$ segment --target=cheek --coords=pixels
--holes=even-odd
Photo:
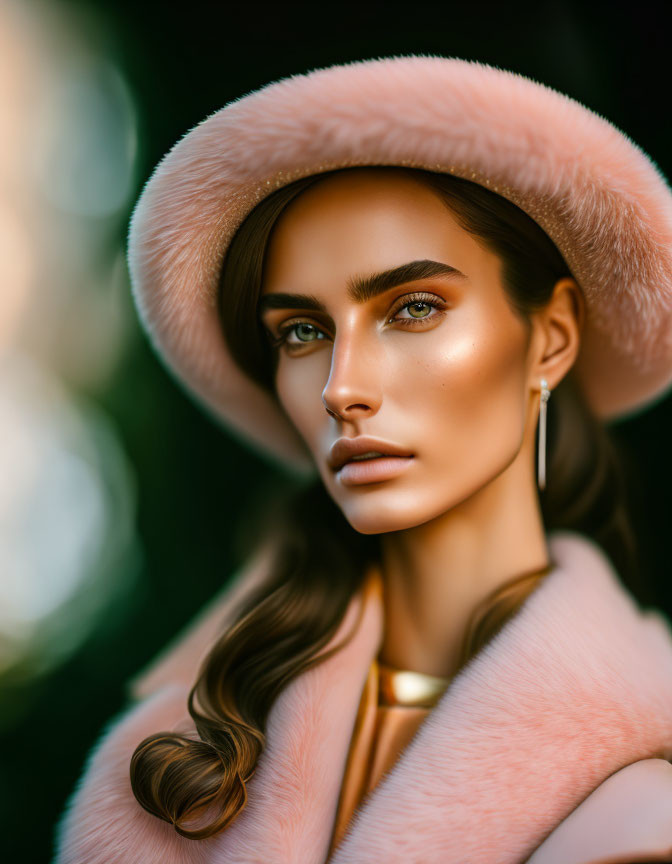
[[[463,320],[453,333],[437,329],[435,338],[429,334],[418,342],[415,351],[399,364],[390,379],[395,401],[408,412],[421,432],[423,448],[452,463],[459,464],[460,459],[478,453],[486,458],[490,455],[497,462],[520,446],[525,418],[525,373],[526,337],[522,327],[513,322],[511,327],[474,321]]]
[[[285,412],[307,445],[313,452],[318,441],[318,437],[327,416],[322,399],[322,394],[328,373],[328,357],[325,361],[317,351],[314,356],[299,358],[280,357],[276,377],[276,392]],[[323,352],[326,358],[328,352]]]
[[[426,522],[455,507],[485,486],[510,465],[520,451],[524,438],[525,414],[525,336],[514,329],[503,335],[499,327],[488,336],[481,327],[477,339],[464,331],[447,346],[445,338],[433,346],[428,338],[402,361],[391,363],[384,397],[386,426],[403,434],[400,439],[413,448],[419,458],[416,471],[403,476],[393,485],[367,497],[349,497],[343,510],[355,529],[363,533],[382,533],[406,529]]]

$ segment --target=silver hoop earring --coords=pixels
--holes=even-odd
[[[541,384],[540,397],[539,424],[538,451],[538,485],[540,490],[544,490],[546,486],[546,425],[547,403],[550,397],[551,392],[547,387],[547,383],[546,379],[542,378],[540,384]]]

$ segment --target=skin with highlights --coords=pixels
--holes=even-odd
[[[511,307],[501,282],[501,259],[461,227],[437,193],[410,177],[382,167],[339,172],[319,180],[290,203],[271,233],[265,262],[260,315],[271,337],[280,340],[276,385],[279,400],[312,454],[325,486],[356,531],[382,534],[385,625],[381,659],[390,665],[435,675],[452,675],[467,617],[485,594],[518,573],[545,566],[549,560],[537,491],[534,457],[541,377],[552,391],[571,367],[578,353],[584,310],[580,288],[570,277],[557,281],[551,302],[527,323]],[[374,436],[413,458],[388,457],[383,478],[367,479],[365,462],[356,462],[339,471],[329,466],[330,449],[338,439]],[[387,280],[366,278],[396,270]]]

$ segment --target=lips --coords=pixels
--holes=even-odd
[[[374,453],[380,456],[413,457],[412,453],[390,442],[367,436],[361,436],[354,438],[339,438],[331,448],[327,462],[332,471],[338,471],[355,457]]]

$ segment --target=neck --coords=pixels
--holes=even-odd
[[[453,676],[459,668],[462,644],[472,612],[493,592],[518,575],[548,567],[550,559],[535,486],[523,460],[515,460],[505,471],[478,492],[433,520],[415,527],[383,536],[381,568],[384,590],[384,634],[379,655],[380,661],[394,667],[442,677]]]

